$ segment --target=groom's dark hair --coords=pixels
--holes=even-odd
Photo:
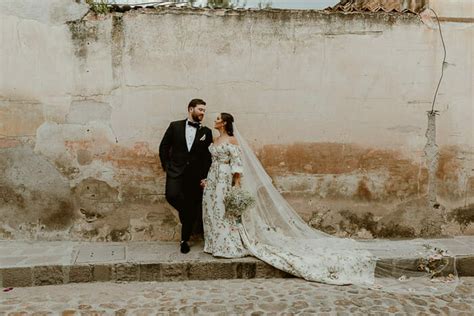
[[[224,126],[224,127],[226,131],[229,136],[234,136],[234,132],[233,125],[234,119],[232,115],[228,113],[223,112],[222,114],[221,112],[221,119],[226,123]]]
[[[188,107],[188,111],[190,108],[194,108],[198,105],[206,105],[206,102],[204,100],[200,99],[193,99],[189,102]]]

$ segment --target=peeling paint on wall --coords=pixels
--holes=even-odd
[[[408,159],[401,153],[394,150],[382,150],[374,148],[365,148],[359,145],[353,144],[323,143],[298,143],[290,145],[266,145],[260,153],[261,160],[267,166],[270,173],[280,176],[285,173],[293,173],[318,174],[322,181],[321,185],[317,185],[314,189],[328,197],[340,198],[344,196],[348,198],[353,198],[370,201],[390,200],[423,195],[427,184],[427,172],[425,168],[421,170],[417,162]],[[339,176],[344,179],[341,183],[346,183],[347,189],[343,191],[336,181],[327,180],[332,178],[336,180]],[[322,186],[324,182],[327,189]],[[342,193],[347,192],[351,194]]]
[[[463,131],[473,122],[463,114],[471,107],[472,95],[469,84],[452,78],[466,78],[470,53],[462,39],[472,38],[472,32],[445,25],[446,40],[455,52],[451,61],[460,67],[449,67],[438,101],[445,113],[435,120],[429,116],[427,130],[425,112],[434,82],[437,37],[431,34],[415,16],[384,14],[331,14],[326,12],[282,11],[254,12],[162,9],[133,11],[102,16],[80,15],[82,9],[74,4],[73,18],[60,9],[57,18],[39,18],[31,12],[26,16],[18,11],[5,17],[0,10],[1,33],[6,43],[0,47],[0,54],[11,56],[8,64],[2,59],[0,65],[8,80],[0,82],[0,216],[4,219],[0,225],[0,239],[39,239],[107,241],[150,240],[177,240],[180,226],[177,214],[164,200],[165,177],[158,158],[158,143],[170,121],[184,118],[187,102],[198,94],[208,102],[207,126],[211,126],[215,115],[221,111],[233,112],[243,135],[253,144],[265,168],[289,203],[313,226],[332,234],[365,238],[431,236],[474,233],[471,215],[474,199],[474,143]],[[456,107],[449,107],[453,97],[449,91],[456,91]],[[38,51],[33,61],[30,46]],[[50,0],[47,5],[59,6],[58,1]],[[21,25],[14,37],[10,31]]]

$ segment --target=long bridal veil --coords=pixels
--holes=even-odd
[[[309,226],[282,196],[274,186],[271,179],[250,147],[236,128],[235,135],[241,147],[244,170],[242,184],[244,188],[254,194],[256,201],[254,206],[242,215],[242,239],[249,251],[256,257],[279,269],[307,280],[333,284],[352,284],[399,293],[428,294],[441,294],[451,292],[457,285],[458,281],[455,265],[455,258],[434,247],[424,244],[422,240],[400,241],[387,241],[383,240],[359,241],[351,239],[334,237]]]

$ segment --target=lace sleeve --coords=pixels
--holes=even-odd
[[[229,146],[230,150],[230,161],[231,171],[234,175],[234,173],[238,173],[242,174],[243,170],[242,155],[240,148],[240,147],[233,145],[234,146]]]

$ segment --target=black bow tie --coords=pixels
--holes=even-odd
[[[200,123],[196,122],[194,122],[188,121],[187,124],[195,128],[199,128],[200,127]]]

